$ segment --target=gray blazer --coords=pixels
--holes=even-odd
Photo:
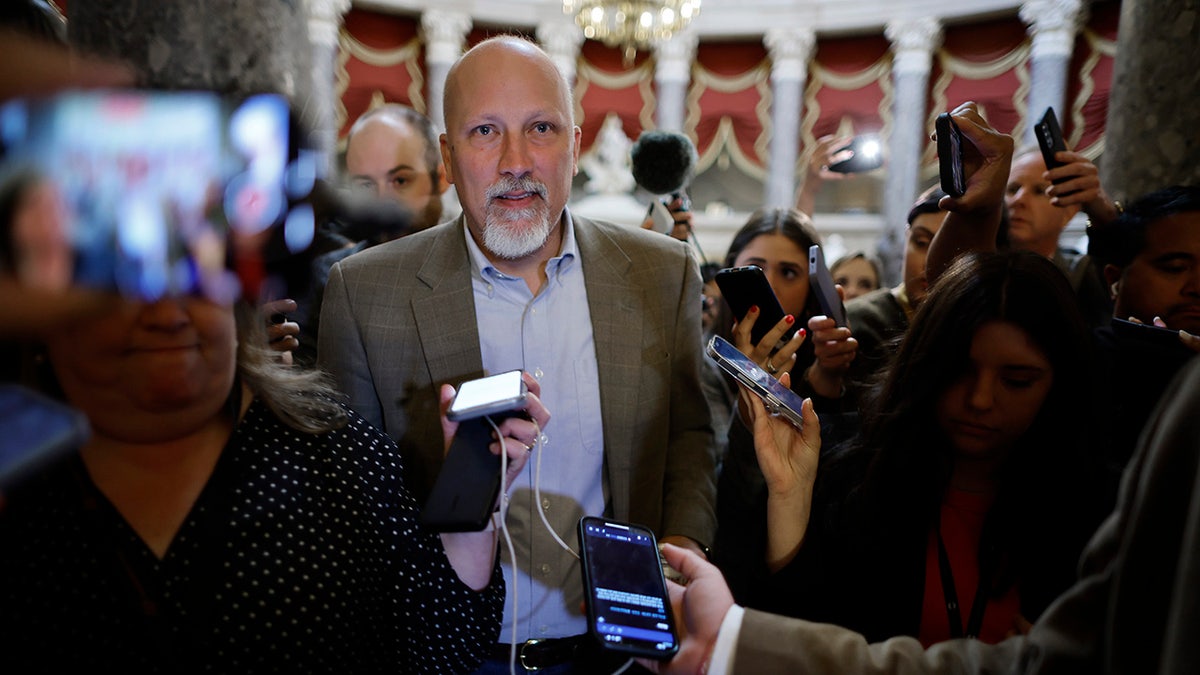
[[[889,673],[894,675],[979,673],[1096,674],[1127,675],[1200,673],[1200,414],[1200,358],[1194,357],[1163,396],[1158,411],[1143,432],[1138,452],[1126,470],[1117,507],[1097,532],[1083,556],[1080,580],[1047,609],[1028,635],[989,646],[970,639],[944,642],[925,650],[913,638],[898,638],[868,646],[861,636],[841,628],[747,610],[737,644],[734,673]]]
[[[701,389],[701,278],[689,247],[664,235],[573,216],[590,309],[598,367],[604,438],[604,463],[613,512],[608,516],[651,526],[659,536],[684,535],[708,545],[715,530],[715,456],[709,410]],[[440,469],[443,453],[437,390],[443,382],[452,384],[483,375],[463,217],[352,256],[332,267],[320,319],[319,364],[331,373],[354,409],[397,441],[412,475],[423,479],[413,490],[423,499]],[[553,416],[555,401],[544,401]]]

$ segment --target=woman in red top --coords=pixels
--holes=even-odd
[[[850,627],[876,640],[898,635],[919,636],[926,644],[964,635],[994,642],[1027,625],[1072,581],[1079,552],[1109,507],[1113,483],[1090,457],[1088,343],[1084,325],[1066,279],[1050,262],[1035,255],[1015,252],[964,256],[942,275],[920,308],[864,419],[860,436],[821,459],[820,479],[814,483],[816,452],[791,465],[759,453],[768,484],[768,546],[762,574],[751,596],[750,606]]]

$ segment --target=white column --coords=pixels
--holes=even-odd
[[[553,18],[542,22],[536,28],[536,37],[564,77],[574,87],[577,65],[581,45],[585,39],[582,31],[570,17],[560,13]]]
[[[463,52],[466,36],[473,23],[468,13],[436,9],[429,9],[421,15],[421,33],[424,44],[427,82],[427,108],[426,113],[437,130],[444,130],[444,121],[443,100],[445,80],[450,68]]]
[[[794,204],[795,171],[799,145],[800,120],[803,116],[803,93],[807,77],[807,66],[816,42],[815,32],[810,28],[770,28],[763,38],[772,61],[770,78],[772,87],[772,128],[769,152],[768,174],[765,189],[765,205],[774,208],[788,208]]]
[[[657,87],[657,100],[656,121],[659,129],[669,131],[682,131],[686,118],[686,108],[687,88],[690,81],[691,68],[698,43],[698,36],[693,30],[685,30],[655,46],[656,58],[655,79]]]
[[[1023,143],[1031,145],[1037,143],[1033,125],[1042,115],[1047,107],[1054,107],[1060,122],[1064,123],[1068,112],[1066,108],[1066,96],[1068,72],[1076,35],[1086,10],[1082,0],[1027,0],[1021,7],[1019,14],[1021,19],[1029,25],[1028,31],[1032,38],[1031,61],[1031,81]]]
[[[894,98],[893,107],[893,129],[889,144],[888,168],[885,180],[884,233],[878,250],[889,285],[901,280],[901,266],[903,258],[905,219],[918,193],[921,153],[930,131],[926,129],[928,88],[933,52],[941,44],[942,34],[940,23],[932,18],[893,20],[886,25],[885,34],[891,43],[894,52],[893,67]]]
[[[312,142],[323,153],[328,176],[333,174],[336,143],[338,133],[335,111],[335,78],[333,70],[338,46],[338,36],[343,14],[350,9],[350,0],[307,0],[309,37],[312,45],[312,95],[309,102],[314,112],[314,127],[312,131]]]

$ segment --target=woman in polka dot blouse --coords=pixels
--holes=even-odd
[[[405,470],[394,442],[336,401],[318,373],[293,371],[273,360],[251,308],[222,306],[194,297],[144,304],[125,302],[112,314],[84,322],[45,341],[45,376],[91,421],[92,437],[80,452],[9,493],[0,520],[0,670],[7,672],[460,672],[471,671],[497,639],[504,595],[493,532],[437,535],[417,525],[418,505],[405,484]],[[512,476],[522,468],[537,429],[531,421],[513,418],[500,426]],[[543,427],[550,417],[536,397],[537,383],[528,378],[530,415]],[[443,410],[454,393],[446,384],[441,391]],[[449,438],[455,427],[442,419]]]

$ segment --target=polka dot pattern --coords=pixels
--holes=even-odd
[[[489,589],[478,593],[463,585],[450,566],[437,535],[422,529],[415,520],[420,508],[404,484],[400,456],[393,442],[351,411],[349,426],[327,434],[311,435],[288,428],[257,400],[232,435],[211,477],[164,557],[159,561],[89,480],[78,457],[28,483],[12,495],[0,522],[0,650],[8,672],[325,672],[470,672],[497,638],[503,603],[503,580],[497,565]]]

